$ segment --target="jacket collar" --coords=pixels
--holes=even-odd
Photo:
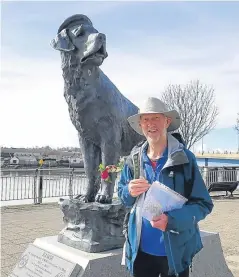
[[[170,134],[168,134],[168,146],[166,150],[168,153],[168,157],[163,169],[169,167],[182,164],[189,163],[189,161],[186,154],[184,150],[184,146],[175,138]],[[148,142],[146,141],[141,147],[140,151],[141,153],[140,157],[141,156],[144,162],[146,158],[148,162],[147,155],[144,155],[145,151],[147,151],[148,146]]]

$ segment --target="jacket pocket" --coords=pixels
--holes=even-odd
[[[192,265],[193,259],[198,252],[202,249],[202,246],[200,238],[200,234],[196,231],[191,238],[185,245],[181,247],[182,249],[182,263],[184,268],[186,268],[191,265]]]
[[[183,246],[189,242],[195,233],[195,228],[191,228],[186,230],[185,230],[181,232],[178,234],[171,233],[171,238],[174,238],[175,242],[175,244],[179,247]]]

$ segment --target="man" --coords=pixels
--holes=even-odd
[[[123,168],[118,186],[118,194],[122,201],[126,206],[131,208],[128,219],[125,249],[125,258],[126,266],[133,276],[138,277],[164,277],[171,276],[188,277],[193,257],[203,248],[198,226],[198,222],[206,217],[212,210],[213,204],[200,173],[196,161],[195,156],[188,150],[174,137],[168,133],[177,129],[180,127],[180,118],[178,112],[174,110],[170,111],[164,103],[157,98],[149,97],[139,112],[139,113],[128,118],[129,123],[134,130],[140,134],[145,136],[146,140],[143,144],[134,147]],[[161,215],[150,222],[141,216],[143,202],[148,189],[152,183],[156,180],[160,182],[189,199],[181,209],[171,211]],[[139,176],[135,177],[135,171],[139,171]]]

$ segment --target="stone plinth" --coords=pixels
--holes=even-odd
[[[77,277],[120,277],[130,277],[130,275],[126,272],[125,267],[121,266],[122,248],[104,252],[98,253],[90,253],[79,250],[68,246],[58,242],[57,239],[57,235],[52,237],[46,237],[37,239],[34,241],[34,245],[49,252],[53,255],[56,255],[68,260],[75,264],[79,265],[81,270]]]
[[[201,236],[204,248],[196,255],[193,261],[192,274],[191,272],[190,277],[233,277],[233,275],[229,269],[226,263],[221,244],[220,237],[218,233],[213,233],[209,232],[201,231]]]
[[[125,208],[120,201],[116,200],[111,204],[101,204],[96,202],[90,203],[84,203],[77,199],[72,199],[70,200],[64,200],[61,205],[61,209],[64,215],[64,222],[66,223],[66,227],[62,230],[58,236],[58,241],[62,243],[77,249],[88,252],[93,252],[93,253],[105,251],[122,247],[125,239],[122,230],[123,222],[125,214]]]
[[[122,256],[122,248],[112,250],[99,253],[89,253],[68,246],[58,242],[57,239],[57,236],[49,237],[36,239],[33,244],[53,254],[61,257],[79,265],[82,269],[81,272],[77,277],[83,276],[86,277],[99,277],[103,276],[112,277],[128,277],[130,276],[126,270],[125,266],[121,266]],[[226,263],[221,245],[219,234],[201,231],[201,235],[204,247],[202,251],[195,256],[193,263],[192,272],[190,272],[190,277],[233,277],[233,276]]]

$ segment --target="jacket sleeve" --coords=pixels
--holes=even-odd
[[[128,185],[130,181],[131,180],[133,179],[131,170],[127,164],[125,164],[122,170],[119,182],[118,183],[118,195],[121,200],[126,207],[132,207],[136,199],[136,198],[131,196],[129,192]]]
[[[210,214],[213,208],[213,203],[204,182],[198,167],[195,156],[191,152],[190,163],[191,169],[193,173],[192,175],[193,181],[192,192],[190,197],[186,204],[180,209],[171,211],[166,213],[168,216],[168,221],[167,230],[173,230],[179,232],[183,231],[190,228],[197,223],[202,220],[209,214]]]

